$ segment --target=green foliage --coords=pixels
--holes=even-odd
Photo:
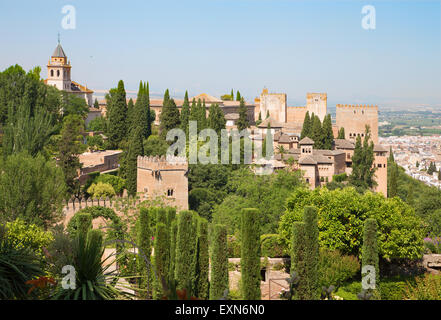
[[[112,148],[118,148],[121,142],[126,138],[127,134],[127,109],[126,92],[124,88],[124,82],[120,80],[117,88],[111,89],[106,96],[107,104],[107,113],[108,127],[107,125],[108,132],[107,132],[110,144]]]
[[[278,234],[263,234],[260,239],[261,247],[261,256],[266,257],[274,258],[283,257],[287,254],[287,249],[281,241]]]
[[[208,235],[208,222],[204,219],[198,219],[198,228],[197,251],[196,278],[195,292],[195,296],[200,299],[206,300],[209,296],[209,258]]]
[[[212,104],[209,109],[208,124],[208,128],[210,128],[216,131],[217,135],[220,137],[222,128],[223,129],[225,129],[226,123],[226,122],[223,111],[221,109],[218,104]]]
[[[144,151],[143,152],[142,129],[139,127],[135,127],[132,131],[130,138],[126,161],[126,169],[125,167],[127,188],[128,194],[134,196],[137,192],[137,157],[143,155]]]
[[[186,288],[190,282],[191,284],[194,273],[194,269],[193,269],[196,250],[196,240],[194,226],[194,213],[191,211],[181,211],[178,216],[178,223],[176,244],[175,265],[175,277],[178,289],[185,289],[190,290],[190,288]]]
[[[125,179],[121,178],[121,177],[110,174],[101,174],[103,175],[98,175],[93,181],[96,183],[102,183],[111,185],[116,194],[120,195],[123,191],[126,186],[126,182]]]
[[[0,226],[0,300],[28,299],[33,296],[28,295],[27,293],[30,288],[30,286],[26,284],[26,281],[32,280],[43,274],[38,261],[31,248],[21,245],[7,236],[7,230],[2,226]]]
[[[139,285],[140,289],[145,290],[141,292],[141,298],[147,298],[151,294],[152,290],[152,279],[153,279],[150,267],[150,259],[152,248],[151,240],[152,234],[150,227],[151,214],[147,208],[141,207],[139,213],[137,228],[137,242],[138,248],[142,256],[142,259],[139,259],[138,269],[141,277]],[[147,266],[145,259],[147,259]]]
[[[240,98],[241,99],[236,101],[240,101],[239,112],[239,118],[237,122],[237,128],[240,132],[241,131],[245,129],[250,127],[247,114],[247,108],[245,104],[245,102],[243,98]],[[239,92],[238,93],[239,97],[240,97]]]
[[[350,180],[351,184],[357,187],[369,188],[373,188],[376,184],[374,177],[376,168],[372,165],[375,159],[373,150],[375,145],[371,139],[371,135],[369,126],[366,126],[366,130],[364,136],[363,143],[361,140],[361,136],[357,136],[356,141],[354,152],[352,159],[352,172],[350,176]]]
[[[269,121],[266,134],[262,144],[262,155],[265,159],[270,160],[273,156],[274,155],[273,136],[271,132],[270,123]],[[267,151],[267,148],[267,144],[269,144],[269,147]],[[267,142],[270,141],[269,143]]]
[[[169,280],[174,282],[175,278],[175,274],[176,256],[176,250],[177,230],[178,230],[177,219],[173,219],[171,223],[170,231],[171,235],[170,240],[170,257],[169,276]]]
[[[398,165],[393,162],[389,161],[388,162],[388,197],[391,198],[397,196],[398,192]]]
[[[111,184],[101,182],[97,182],[99,183],[93,184],[87,189],[88,194],[89,194],[95,199],[101,199],[110,198],[116,195],[115,191],[112,186]]]
[[[241,273],[242,295],[245,300],[261,300],[260,282],[261,280],[260,271],[260,242],[259,213],[257,209],[244,208],[242,211],[241,234]]]
[[[332,128],[332,124],[331,115],[327,114],[324,119],[323,124],[322,132],[323,136],[323,149],[327,150],[331,150],[333,148],[334,142],[334,137]]]
[[[169,231],[164,223],[159,222],[156,226],[156,234],[154,240],[155,264],[156,276],[154,280],[155,282],[154,299],[160,299],[165,296],[165,293],[162,286],[160,279],[168,279],[170,253],[169,238]]]
[[[338,139],[345,139],[345,131],[344,127],[341,127],[338,132]]]
[[[227,241],[228,254],[228,258],[240,258],[241,254],[241,249],[240,242],[237,238],[236,236],[228,236]]]
[[[106,133],[107,131],[107,122],[105,118],[100,116],[93,119],[88,123],[87,129],[90,131],[97,132],[101,132]]]
[[[134,105],[133,112],[131,116],[129,126],[128,124],[129,134],[134,130],[138,128],[141,135],[142,139],[147,139],[151,133],[151,124],[149,116],[150,111],[149,92],[149,87],[147,83],[140,82],[138,94],[136,102]]]
[[[47,161],[40,155],[34,158],[25,154],[16,154],[8,157],[1,166],[0,177],[0,222],[13,221],[18,218],[22,219],[27,223],[33,223],[46,228],[61,220],[62,214],[63,200],[66,194],[66,188],[62,171],[53,161]]]
[[[162,111],[160,115],[160,134],[161,138],[165,140],[169,130],[180,128],[180,113],[173,99],[170,100],[168,88],[164,96]]]
[[[319,235],[320,246],[338,250],[345,254],[360,256],[361,252],[363,225],[366,218],[376,218],[378,225],[378,243],[380,256],[384,258],[420,258],[424,249],[423,244],[424,230],[421,223],[421,219],[416,216],[413,209],[398,198],[386,199],[380,194],[374,194],[370,192],[361,195],[353,188],[346,188],[342,190],[335,190],[331,191],[325,188],[320,188],[312,191],[305,189],[296,189],[287,201],[287,209],[280,222],[279,231],[281,238],[286,244],[290,245],[292,222],[301,221],[304,207],[313,205],[318,209]]]
[[[312,135],[312,126],[311,119],[309,113],[309,111],[307,111],[305,115],[305,116],[302,128],[300,140],[306,137],[311,137]]]
[[[311,137],[310,137],[314,142],[314,148],[317,149],[323,149],[324,147],[323,142],[324,144],[324,134],[321,121],[319,117],[313,114],[312,113],[311,120],[311,124],[312,122],[311,129]]]
[[[305,248],[306,252],[305,256],[306,270],[306,279],[300,279],[300,281],[305,281],[306,283],[307,293],[306,293],[310,300],[317,300],[319,296],[319,289],[318,285],[319,275],[319,244],[318,240],[319,236],[318,224],[317,209],[314,207],[307,206],[304,210],[303,217],[303,221],[305,225],[305,230],[306,234],[305,239]]]
[[[291,265],[291,274],[295,273],[298,277],[297,290],[294,291],[294,296],[296,300],[306,300],[310,298],[308,294],[307,278],[306,251],[306,227],[304,222],[295,222],[292,224]]]
[[[214,225],[213,230],[213,247],[211,251],[211,279],[209,291],[210,300],[217,300],[221,299],[224,295],[225,290],[228,290],[229,286],[228,269],[228,262],[227,239],[227,230],[225,226],[221,225]]]
[[[424,276],[416,278],[414,284],[408,283],[405,289],[405,299],[410,300],[441,300],[441,276],[437,275],[425,274]]]
[[[349,176],[345,173],[340,174],[334,175],[332,180],[335,182],[339,183],[340,182],[347,181],[348,177]]]
[[[362,267],[369,266],[373,266],[375,269],[375,286],[379,286],[379,277],[380,273],[379,264],[378,243],[377,236],[377,221],[372,218],[368,218],[364,223],[363,245],[362,250]],[[366,275],[362,274],[362,278]]]
[[[190,116],[190,106],[188,98],[188,91],[186,91],[185,94],[184,100],[180,115],[180,120],[181,128],[186,134],[187,139],[188,137],[189,124]]]
[[[343,255],[339,252],[337,250],[321,249],[319,259],[319,288],[325,287],[327,288],[333,285],[338,288],[345,282],[352,279],[359,273],[360,269],[360,264],[357,258],[353,256],[349,256]]]
[[[150,135],[147,140],[144,140],[144,145],[143,143],[144,151],[144,155],[147,156],[162,156],[166,155],[166,153],[170,145],[164,140],[160,137],[156,135]]]
[[[53,235],[50,231],[45,231],[40,227],[34,224],[27,224],[24,220],[20,219],[16,219],[15,221],[6,223],[7,237],[8,241],[11,241],[15,246],[20,247],[25,247],[31,249],[41,260],[44,255],[43,251],[43,247],[47,247],[54,239]]]

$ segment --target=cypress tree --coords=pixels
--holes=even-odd
[[[215,225],[213,228],[213,246],[211,256],[211,279],[209,291],[210,291],[210,300],[217,300],[221,299],[224,295],[225,290],[228,290],[229,286],[228,263],[227,236],[227,230],[226,226],[222,225]]]
[[[338,135],[338,139],[345,139],[345,131],[344,127],[341,127],[339,130]]]
[[[167,223],[166,221],[167,226],[169,229],[170,230],[172,222],[175,220],[176,216],[176,208],[171,207],[167,207],[166,210]]]
[[[86,212],[80,212],[76,214],[76,222],[77,234],[80,236],[86,237],[88,232],[88,231],[92,229],[92,219],[93,221],[91,214],[90,214]]]
[[[99,103],[97,99],[97,97],[94,102],[94,107],[95,109],[99,109]]]
[[[150,216],[149,212],[147,208],[141,207],[139,213],[139,217],[137,221],[137,244],[139,249],[138,268],[141,277],[139,285],[140,289],[145,290],[140,292],[141,298],[148,298],[152,290],[152,281],[153,279],[150,265],[151,257],[151,241],[150,220]],[[145,264],[147,259],[147,265]]]
[[[372,218],[367,218],[364,224],[363,244],[362,249],[362,268],[366,266],[373,266],[375,269],[375,285],[377,289],[379,285],[379,277],[380,273],[379,266],[379,260],[377,238],[377,224],[376,220]],[[363,273],[361,277],[365,276]]]
[[[441,167],[440,170],[438,172],[438,180],[441,181]]]
[[[187,139],[188,137],[189,124],[190,114],[190,106],[188,98],[188,93],[186,90],[183,104],[180,116],[181,128],[186,134]]]
[[[108,124],[108,136],[110,144],[113,148],[117,148],[122,141],[126,138],[127,130],[127,111],[126,92],[124,88],[124,82],[120,79],[117,89],[112,89],[108,97],[108,108],[107,112]]]
[[[243,98],[240,100],[239,113],[239,118],[237,122],[237,128],[240,132],[241,131],[249,127],[249,125],[247,113],[247,107],[246,107],[244,99]]]
[[[364,140],[362,145],[361,136],[357,135],[356,142],[354,152],[352,159],[352,173],[349,178],[351,184],[361,187],[366,188],[371,188],[375,185],[374,177],[376,168],[373,167],[374,157],[374,145],[372,141],[370,141],[370,132],[369,127],[366,127],[366,131]]]
[[[205,98],[202,102],[202,104],[199,110],[199,115],[198,128],[198,130],[200,125],[200,130],[197,131],[199,131],[204,129],[207,128],[207,124],[206,105]]]
[[[208,222],[204,219],[199,219],[198,228],[197,254],[196,277],[197,275],[196,284],[195,296],[199,298],[204,300],[208,299],[209,293],[209,281],[208,277],[209,273],[209,264],[208,241]]]
[[[267,110],[266,117],[267,120],[270,116],[269,110]]]
[[[130,118],[131,123],[129,127],[130,132],[139,126],[143,139],[147,139],[149,134],[148,125],[149,127],[149,116],[148,111],[149,113],[148,107],[149,109],[148,95],[146,91],[147,89],[146,85],[140,82],[138,94],[136,102],[133,111],[131,119]]]
[[[133,99],[130,99],[128,103],[127,110],[127,127],[130,133],[133,128],[134,119],[135,115],[134,116],[135,111],[134,108],[135,110]],[[129,135],[130,137],[130,134]]]
[[[311,132],[311,121],[309,113],[309,111],[307,111],[305,115],[301,133],[301,138],[299,139],[302,139],[306,137],[312,137]]]
[[[173,99],[170,98],[168,88],[164,95],[162,112],[160,116],[160,135],[165,141],[168,131],[176,128],[180,128],[180,114],[178,109]]]
[[[390,146],[389,157],[389,161],[393,163],[394,161],[395,163],[393,151],[392,149],[392,146]]]
[[[179,213],[177,235],[175,259],[175,278],[177,282],[177,289],[183,289],[192,290],[192,279],[194,272],[192,268],[194,264],[195,245],[196,245],[194,229],[193,212],[185,210]]]
[[[307,293],[308,300],[317,300],[319,296],[319,271],[318,267],[319,263],[319,234],[317,218],[317,209],[314,207],[305,207],[303,216],[303,220],[305,227],[305,253],[306,273],[304,281],[307,289],[306,293]]]
[[[272,158],[274,154],[273,139],[273,135],[272,137],[270,122],[268,122],[267,128],[267,132],[265,137],[263,141],[262,148],[262,156],[266,159],[268,160]],[[267,141],[271,141],[271,146],[268,151],[267,149]]]
[[[389,170],[388,189],[388,197],[391,198],[396,197],[398,194],[398,180],[397,182],[398,176],[398,166],[393,162],[389,162]]]
[[[296,300],[306,300],[309,298],[308,291],[307,273],[306,242],[306,227],[304,222],[294,222],[293,226],[292,237],[291,265],[291,273],[295,271],[299,279],[297,290],[294,292]]]
[[[221,130],[226,128],[226,122],[224,114],[218,104],[212,104],[210,107],[209,111],[208,122],[208,127],[216,131],[219,137],[221,133]]]
[[[137,157],[144,154],[143,149],[143,142],[141,128],[136,127],[132,132],[129,143],[129,145],[126,157],[126,181],[128,194],[134,196],[137,192]]]
[[[175,269],[176,249],[177,232],[178,228],[177,221],[175,218],[171,223],[171,234],[170,241],[171,239],[170,246],[170,256],[169,277],[169,281],[171,282],[175,280]]]
[[[146,129],[147,138],[151,135],[152,131],[152,127],[151,129],[152,124],[155,120],[155,116],[154,111],[151,110],[150,105],[149,87],[149,83],[147,81],[144,86],[144,92],[147,109],[147,119],[148,117],[147,124],[147,131]]]
[[[334,138],[333,134],[332,125],[331,115],[327,114],[324,118],[322,132],[323,130],[323,144],[322,148],[326,150],[331,150],[333,146],[334,142]]]
[[[232,101],[234,101],[234,93],[232,88],[231,90],[231,94],[230,92],[231,100]]]
[[[323,149],[323,134],[322,125],[319,117],[312,114],[312,120],[311,137],[314,141],[314,148],[317,149]]]
[[[406,200],[407,204],[413,207],[415,205],[414,196],[414,188],[413,184],[409,184],[408,193],[407,191],[407,196]]]
[[[261,300],[261,295],[260,284],[261,280],[260,271],[260,241],[259,218],[259,213],[257,209],[242,209],[241,234],[241,275],[242,297],[245,300]]]
[[[239,91],[237,91],[236,97],[236,101],[241,101],[242,99],[241,95]]]
[[[154,240],[155,266],[156,274],[157,278],[154,279],[155,285],[154,295],[154,299],[160,299],[165,296],[165,293],[162,286],[162,279],[166,280],[169,279],[169,265],[170,261],[169,242],[169,232],[165,224],[161,222],[156,224],[156,232]]]

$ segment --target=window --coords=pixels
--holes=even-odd
[[[57,77],[61,76],[60,75],[60,71],[58,69],[57,71]]]
[[[144,193],[148,193],[148,188],[146,188],[148,187],[144,188]]]
[[[51,70],[51,77],[55,76],[54,75],[54,70]]]
[[[173,197],[174,190],[172,189],[168,189],[167,192],[167,196],[169,197]]]

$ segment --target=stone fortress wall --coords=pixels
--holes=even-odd
[[[355,141],[357,136],[359,135],[363,138],[364,137],[366,125],[370,126],[372,140],[374,144],[378,144],[378,106],[368,105],[348,105],[338,104],[336,107],[336,124],[338,128],[345,128],[345,139]]]

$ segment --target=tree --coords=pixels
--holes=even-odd
[[[105,119],[105,118],[100,116],[93,119],[88,123],[88,131],[99,132],[101,132],[106,133],[107,129],[107,123]]]
[[[305,256],[306,268],[306,280],[305,278],[307,288],[308,300],[314,300],[318,299],[319,293],[319,289],[318,284],[319,276],[318,272],[319,272],[318,266],[319,262],[319,233],[317,217],[317,210],[315,207],[307,206],[304,210],[303,217],[303,221],[305,225],[305,246],[306,252]]]
[[[314,142],[314,148],[317,149],[323,149],[324,147],[323,143],[324,139],[324,134],[322,129],[322,125],[319,117],[312,114],[311,120],[312,118],[311,138]]]
[[[215,130],[219,138],[221,134],[221,130],[226,128],[226,122],[224,114],[218,104],[212,104],[209,109],[208,123],[208,127],[211,129]]]
[[[156,135],[150,135],[147,140],[144,140],[143,147],[145,156],[161,156],[166,155],[166,153],[170,145],[164,140],[160,137]]]
[[[147,139],[151,132],[149,114],[149,102],[148,83],[140,82],[138,94],[136,102],[133,109],[133,113],[130,121],[132,122],[128,125],[129,129],[129,135],[135,128],[140,128],[141,135],[143,139]]]
[[[312,137],[311,127],[312,127],[311,119],[309,113],[309,111],[307,111],[305,115],[301,133],[301,139],[305,138],[306,137]]]
[[[244,98],[242,98],[240,93],[238,90],[236,96],[236,101],[240,101]]]
[[[127,188],[128,194],[134,196],[137,192],[137,162],[138,156],[142,156],[144,154],[141,127],[136,127],[132,132],[129,142],[129,146],[127,151],[126,160],[126,178]]]
[[[69,193],[78,197],[80,192],[80,183],[78,179],[78,169],[82,168],[79,160],[79,156],[84,150],[84,145],[82,144],[84,128],[84,121],[79,115],[70,115],[64,119],[63,126],[61,133],[61,138],[58,143],[58,164],[63,170],[65,180]]]
[[[257,209],[252,209],[246,208],[242,210],[241,245],[241,280],[242,298],[245,300],[260,300],[261,298],[260,284],[261,280],[260,273],[260,241],[259,218],[259,213]]]
[[[138,269],[141,276],[139,287],[145,291],[140,292],[141,298],[148,298],[152,291],[152,281],[153,279],[150,266],[151,254],[152,249],[151,242],[151,237],[152,235],[150,227],[150,213],[148,209],[142,206],[139,211],[139,216],[137,222],[137,243],[139,250],[140,254],[140,258],[138,260]]]
[[[234,93],[233,89],[231,89],[230,98],[231,96],[231,101],[235,100],[234,99]]]
[[[0,176],[0,224],[20,218],[29,224],[33,223],[47,228],[60,221],[62,215],[63,201],[66,195],[66,186],[64,180],[62,169],[56,166],[55,162],[51,161],[46,161],[42,155],[37,155],[35,158],[25,153],[20,153],[9,156],[1,165]]]
[[[163,298],[166,294],[163,289],[162,284],[162,279],[167,280],[169,279],[169,262],[170,256],[169,231],[164,223],[160,222],[156,224],[156,232],[154,240],[155,267],[156,273],[156,277],[154,278],[155,286],[154,295],[154,299],[159,299]]]
[[[428,176],[429,175],[433,175],[433,174],[436,170],[436,166],[434,162],[431,161],[429,165],[429,167],[427,171]]]
[[[295,272],[299,280],[297,288],[294,292],[295,300],[307,300],[309,296],[308,295],[307,277],[306,244],[305,240],[306,238],[306,228],[304,222],[294,222],[292,226],[291,263],[291,274]]]
[[[380,274],[379,265],[378,242],[377,237],[377,222],[374,218],[370,218],[365,221],[364,225],[363,236],[362,259],[362,272],[364,267],[374,267],[375,271],[374,277],[375,279],[375,287],[378,288],[379,284],[379,278]],[[362,277],[365,277],[367,274],[362,273]],[[369,276],[373,276],[370,273]]]
[[[194,259],[196,248],[195,233],[193,232],[193,212],[184,210],[179,213],[178,220],[175,260],[175,278],[177,282],[177,289],[187,289],[187,293],[192,290],[192,280],[193,272],[192,267],[194,264]]]
[[[438,172],[438,180],[441,181],[441,167],[440,170]]]
[[[208,238],[208,222],[204,219],[200,218],[198,222],[197,254],[196,277],[195,296],[199,298],[204,300],[208,299],[209,295],[209,261]]]
[[[398,167],[394,162],[390,162],[390,159],[389,162],[388,166],[390,173],[388,179],[388,197],[391,198],[395,197],[398,193]]]
[[[241,131],[249,127],[249,123],[247,113],[247,107],[246,107],[244,99],[243,98],[240,100],[239,113],[239,118],[237,122],[237,128],[240,132]]]
[[[323,136],[323,146],[322,144],[323,149],[327,150],[331,150],[333,146],[334,142],[334,138],[333,134],[332,125],[331,115],[327,114],[324,119],[323,124],[322,132]]]
[[[110,144],[112,148],[117,148],[120,144],[126,137],[127,133],[127,111],[126,92],[124,88],[124,82],[120,80],[116,89],[111,89],[108,95],[106,95],[107,105],[108,132],[108,136]]]
[[[213,228],[213,245],[211,259],[211,272],[210,295],[210,300],[218,300],[225,296],[224,295],[225,291],[229,289],[228,266],[227,234],[227,228],[223,225],[216,224]]]
[[[344,254],[360,256],[363,234],[363,224],[366,219],[373,218],[377,220],[379,233],[378,238],[379,252],[382,258],[386,259],[399,258],[420,259],[424,250],[421,240],[425,234],[422,224],[422,220],[415,213],[414,209],[399,198],[385,198],[382,194],[369,192],[362,194],[358,193],[354,187],[348,187],[343,189],[330,190],[323,188],[312,190],[297,188],[286,201],[286,213],[280,218],[279,233],[281,238],[286,245],[290,245],[292,222],[297,221],[302,221],[302,214],[306,206],[314,206],[318,209],[319,231],[319,242],[321,247],[326,247],[332,250],[338,250]]]
[[[178,230],[177,219],[173,219],[171,222],[170,231],[170,255],[169,276],[169,281],[173,283],[175,280],[175,269],[176,261],[175,263],[176,257],[176,250],[177,230]]]
[[[188,93],[186,90],[183,105],[181,111],[180,118],[181,128],[186,134],[187,139],[188,137],[189,124],[190,116],[190,106],[188,98]]]
[[[111,185],[107,183],[99,182],[95,184],[92,184],[87,190],[87,191],[94,199],[109,198],[113,197],[116,194],[114,189],[113,189],[112,185]]]
[[[374,160],[375,160],[373,151],[374,147],[373,143],[370,139],[370,130],[368,126],[366,126],[365,136],[362,144],[361,136],[357,136],[355,145],[354,154],[352,158],[352,173],[349,178],[351,184],[358,187],[368,188],[372,188],[377,184],[374,180],[375,171],[376,169],[373,165]]]
[[[165,140],[167,135],[168,131],[173,129],[180,128],[180,114],[178,109],[173,99],[170,99],[168,89],[167,89],[164,96],[162,112],[160,116],[160,137]]]
[[[95,109],[99,109],[99,103],[97,99],[97,97],[94,102],[94,107]]]
[[[274,153],[273,140],[273,136],[271,130],[270,122],[268,122],[266,135],[263,141],[262,148],[262,156],[266,159],[268,160],[272,158]],[[267,149],[267,144],[269,140],[271,146],[268,151]]]
[[[338,139],[345,139],[345,131],[344,127],[341,127],[339,130],[338,135]]]
[[[392,164],[393,163],[395,162],[394,158],[393,149],[392,151],[392,146],[390,146],[389,156],[389,160]]]

